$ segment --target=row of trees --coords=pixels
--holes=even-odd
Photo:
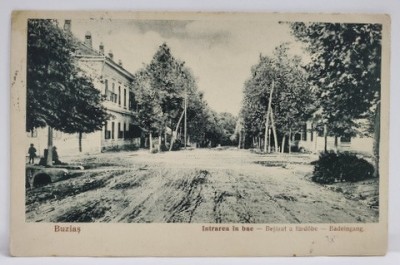
[[[135,74],[135,80],[134,84],[135,98],[138,104],[138,119],[141,127],[148,134],[150,141],[150,147],[153,146],[152,140],[153,136],[158,136],[158,147],[160,151],[163,147],[171,150],[177,140],[185,145],[189,142],[194,142],[202,146],[214,146],[218,144],[226,144],[230,143],[229,137],[233,135],[236,122],[235,117],[227,113],[218,114],[209,107],[203,97],[203,93],[198,90],[195,79],[192,73],[185,63],[175,58],[172,54],[170,49],[165,42],[159,48],[148,65],[146,65]],[[184,137],[186,131],[187,138]]]
[[[246,134],[246,142],[264,143],[264,151],[267,151],[271,141],[278,150],[278,139],[282,141],[280,148],[284,150],[284,142],[286,138],[291,139],[291,134],[299,130],[306,121],[312,121],[316,130],[323,130],[325,137],[334,136],[337,144],[337,137],[344,136],[353,136],[358,132],[359,126],[356,121],[362,119],[369,121],[369,130],[366,132],[375,137],[374,152],[376,163],[379,157],[380,100],[381,74],[381,48],[382,28],[380,24],[308,23],[290,23],[291,33],[296,39],[304,44],[310,56],[310,62],[302,68],[300,58],[288,56],[288,47],[285,43],[275,49],[273,57],[260,56],[260,62],[251,69],[252,77],[245,83],[243,107],[240,116],[241,124],[238,131]],[[270,130],[275,138],[270,140]],[[377,162],[375,169],[379,170]]]

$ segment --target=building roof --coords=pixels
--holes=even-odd
[[[134,77],[133,74],[123,67],[121,62],[118,63],[114,61],[113,55],[111,51],[107,54],[104,53],[104,46],[101,42],[100,46],[102,46],[103,51],[98,50],[94,49],[91,45],[91,39],[90,40],[90,44],[82,41],[72,34],[70,30],[71,24],[71,20],[67,20],[64,22],[69,24],[67,28],[64,25],[64,30],[71,35],[76,45],[75,55],[78,59],[82,59],[96,61],[102,61],[123,75],[131,81],[133,81]],[[85,41],[87,37],[91,38],[91,33],[88,30],[85,34]]]

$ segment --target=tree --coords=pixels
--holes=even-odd
[[[135,74],[134,91],[136,92],[135,97],[137,101],[138,107],[138,118],[141,128],[148,132],[149,136],[150,146],[150,150],[152,150],[152,140],[153,132],[158,131],[162,125],[163,121],[163,115],[160,102],[160,98],[157,92],[151,85],[151,77],[146,69],[142,69]]]
[[[182,133],[177,132],[185,131],[183,127],[183,117],[187,122],[187,134],[190,135],[190,141],[197,143],[201,146],[212,146],[229,141],[229,137],[233,134],[236,121],[232,121],[234,118],[225,113],[221,116],[217,113],[209,108],[203,97],[203,93],[199,92],[193,72],[186,66],[184,62],[177,59],[173,56],[170,49],[166,43],[163,43],[154,55],[150,63],[144,67],[135,74],[135,82],[134,87],[139,107],[138,117],[142,128],[148,131],[151,138],[153,132],[159,135],[159,149],[161,146],[162,138],[164,133],[164,144],[168,146],[167,135],[167,130],[172,132],[169,150],[172,150],[174,143],[177,139],[182,138]],[[186,146],[185,140],[183,140],[184,145]]]
[[[48,150],[52,149],[52,128],[67,133],[89,133],[101,129],[102,124],[108,117],[105,110],[101,104],[102,99],[99,91],[95,89],[90,79],[80,74],[80,70],[76,66],[73,52],[76,48],[76,43],[71,35],[66,33],[58,27],[56,20],[30,19],[28,23],[27,68],[27,109],[26,130],[30,131],[35,128],[49,126],[49,133]],[[51,151],[48,151],[48,156],[47,165],[52,163]]]
[[[157,99],[157,103],[161,110],[159,113],[159,128],[157,129],[159,137],[159,151],[161,146],[162,133],[166,133],[167,127],[172,128],[175,123],[176,125],[183,107],[183,99],[184,95],[183,91],[184,87],[182,84],[184,76],[182,74],[182,67],[183,63],[179,62],[173,57],[169,48],[165,42],[158,49],[149,65],[145,68],[150,78],[150,87]],[[166,145],[167,138],[165,134],[164,142]]]
[[[307,68],[310,73],[310,80],[317,89],[322,109],[322,113],[325,123],[336,136],[354,132],[355,119],[366,118],[370,116],[379,117],[379,111],[381,79],[381,49],[382,25],[378,24],[310,23],[291,23],[292,34],[306,45],[307,50],[311,53],[311,62]],[[379,146],[379,118],[374,120],[375,126],[375,153],[376,167],[378,166]]]
[[[76,73],[73,78],[71,78],[67,84],[70,88],[71,97],[65,99],[64,115],[60,117],[64,120],[64,127],[58,129],[67,133],[79,133],[79,151],[82,152],[82,133],[90,133],[102,129],[103,122],[109,119],[111,116],[102,105],[103,98],[99,92],[94,86],[92,80],[88,77],[80,73]]]
[[[254,138],[246,141],[261,148],[264,145],[264,153],[270,150],[271,137],[270,130],[273,135],[273,140],[276,152],[279,149],[278,138],[282,139],[280,149],[284,150],[286,136],[290,140],[292,132],[298,131],[302,129],[304,124],[311,116],[315,108],[314,103],[315,99],[306,78],[306,73],[302,67],[301,58],[294,56],[289,56],[288,51],[288,44],[284,43],[279,46],[275,49],[273,57],[269,57],[260,55],[260,62],[251,68],[251,78],[245,82],[243,105],[241,115],[243,118],[247,138]]]
[[[151,62],[135,74],[135,87],[136,95],[139,107],[139,121],[142,127],[148,131],[151,138],[153,132],[158,134],[160,149],[162,136],[164,133],[164,144],[167,145],[167,129],[173,133],[169,145],[171,151],[176,139],[183,136],[177,132],[182,128],[184,113],[186,113],[187,127],[187,132],[190,136],[191,141],[198,142],[204,142],[207,132],[212,132],[211,125],[207,121],[214,122],[206,103],[203,99],[203,95],[198,90],[195,79],[192,72],[184,63],[173,56],[170,49],[165,42],[159,48],[153,57]],[[187,107],[185,112],[185,99],[186,97]]]
[[[221,112],[223,113],[219,113],[219,121],[221,128],[222,126],[223,134],[221,142],[222,145],[230,145],[237,144],[233,142],[231,137],[234,135],[237,121],[237,119],[233,114],[226,112]]]
[[[27,64],[27,109],[26,130],[29,131],[35,128],[48,126],[58,129],[64,127],[64,121],[60,118],[65,106],[65,100],[71,96],[69,88],[65,85],[74,72],[74,64],[72,55],[73,43],[69,35],[64,34],[56,25],[56,20],[37,20],[30,19],[28,22]]]
[[[293,56],[289,55],[289,43],[284,43],[275,48],[274,55],[274,65],[276,82],[275,83],[276,88],[275,99],[274,98],[275,105],[274,109],[276,124],[279,133],[282,134],[282,141],[281,148],[283,153],[284,149],[286,136],[288,137],[289,143],[289,153],[290,151],[290,143],[293,133],[300,132],[304,129],[304,124],[311,119],[313,114],[318,106],[318,100],[307,79],[307,73],[304,68],[301,58],[297,56]]]

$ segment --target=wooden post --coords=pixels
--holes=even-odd
[[[273,109],[271,106],[270,116],[271,114],[271,123],[272,131],[274,135],[274,143],[275,151],[273,152],[278,152],[278,144],[276,128],[273,114]]]
[[[187,89],[185,85],[185,90],[184,107],[184,113],[185,117],[184,124],[184,148],[186,151],[187,139]]]
[[[179,127],[184,114],[185,114],[185,111],[183,111],[178,121],[175,131],[175,134],[174,132],[171,139],[171,143],[170,146],[169,151],[171,151],[174,143],[175,142],[178,131],[178,129]]]
[[[271,88],[269,97],[268,106],[266,117],[265,135],[264,148],[264,152],[267,152],[267,146],[271,145],[270,144],[269,141],[269,129],[268,131],[269,125],[269,121],[271,108],[272,102],[272,98],[274,87],[274,80],[272,80]]]

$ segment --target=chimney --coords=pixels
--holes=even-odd
[[[113,53],[111,49],[108,54],[108,56],[109,56],[112,61],[113,59]]]
[[[70,33],[71,33],[71,20],[65,20],[64,23],[64,31]]]
[[[92,37],[90,32],[88,30],[85,35],[85,39],[84,41],[85,45],[91,48],[92,48]]]
[[[100,54],[104,55],[104,46],[102,42],[101,42],[99,46],[99,50]]]
[[[120,58],[118,61],[118,65],[122,67],[123,65],[122,60]]]

